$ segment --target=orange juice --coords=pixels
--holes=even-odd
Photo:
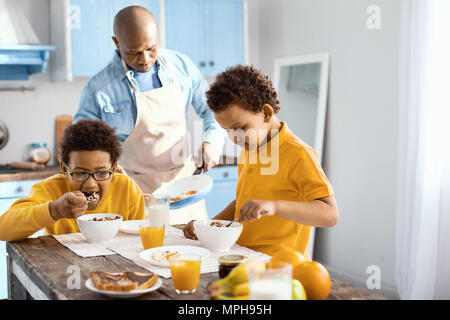
[[[156,227],[145,225],[140,227],[140,232],[141,238],[144,249],[148,249],[156,247],[159,247],[163,245],[164,237],[164,227]]]
[[[171,258],[170,266],[172,281],[177,292],[178,293],[191,293],[195,292],[199,282],[200,276],[200,259],[192,260],[187,260],[182,257]]]

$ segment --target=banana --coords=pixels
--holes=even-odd
[[[244,295],[233,297],[226,295],[219,295],[213,298],[216,300],[249,300],[249,295]]]
[[[265,269],[265,262],[258,260],[249,260],[249,261],[242,263],[231,270],[231,272],[224,278],[218,281],[217,283],[220,287],[225,286],[232,286],[236,284],[244,283],[249,282],[248,272],[250,268],[256,272],[263,272]]]
[[[254,272],[263,272],[265,269],[265,264],[263,261],[255,260],[250,260],[239,265],[232,269],[230,273],[224,278],[220,280],[216,281],[212,283],[208,286],[208,291],[210,295],[213,299],[220,297],[222,301],[228,295],[230,295],[237,298],[244,297],[243,299],[248,299],[249,291],[248,287],[249,277],[249,271],[250,267]]]
[[[248,296],[250,294],[249,289],[249,283],[247,282],[248,283],[243,283],[235,285],[231,290],[231,295],[234,297],[244,296]]]

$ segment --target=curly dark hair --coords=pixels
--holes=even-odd
[[[63,138],[60,145],[61,147],[61,160],[68,165],[70,152],[75,151],[104,151],[110,154],[111,163],[114,164],[119,159],[122,152],[122,147],[118,137],[115,133],[114,129],[110,127],[107,123],[101,120],[83,119],[65,129]]]
[[[206,94],[207,98],[207,103],[211,110],[215,112],[219,112],[224,110],[228,107],[230,103],[234,103],[245,109],[256,113],[261,112],[264,104],[270,104],[277,114],[280,109],[278,95],[272,84],[271,79],[253,65],[238,65],[236,66],[227,68],[225,71],[217,75],[216,79]]]

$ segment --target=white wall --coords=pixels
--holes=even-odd
[[[36,91],[0,91],[0,120],[4,122],[9,130],[10,135],[8,144],[0,152],[0,163],[24,160],[25,151],[28,145],[33,142],[47,142],[54,156],[55,132],[55,119],[57,115],[64,114],[74,115],[77,109],[82,90],[88,79],[80,78],[72,82],[51,82],[48,67],[45,74],[32,75],[30,79],[36,87]],[[50,0],[19,0],[18,2],[42,44],[50,44]],[[53,65],[50,58],[49,69]]]
[[[366,272],[368,265],[378,265],[381,270],[382,294],[397,298],[395,280],[395,235],[396,134],[397,92],[397,74],[400,20],[400,1],[380,0],[248,0],[249,11],[250,61],[272,77],[274,59],[279,57],[322,52],[330,52],[330,80],[323,166],[334,188],[340,210],[340,220],[334,228],[317,230],[314,259],[323,263],[334,277],[365,287],[368,276]],[[369,5],[378,5],[381,10],[381,30],[369,30],[366,26],[366,10]]]

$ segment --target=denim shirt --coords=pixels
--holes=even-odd
[[[101,119],[108,123],[111,127],[115,128],[121,142],[123,143],[131,133],[135,125],[137,114],[137,109],[133,90],[128,80],[117,50],[111,62],[105,68],[90,79],[83,90],[78,110],[74,117],[74,123],[82,119]],[[171,83],[171,78],[165,67],[160,64],[162,60],[168,67],[171,74],[182,88],[185,103],[186,119],[188,106],[192,105],[196,113],[203,121],[203,141],[212,143],[221,154],[225,140],[226,133],[215,120],[214,115],[206,103],[206,97],[205,93],[208,89],[208,84],[197,67],[186,55],[167,49],[160,49],[156,60],[158,76],[163,87]],[[137,81],[133,77],[133,71],[130,71],[131,79],[138,89]]]

